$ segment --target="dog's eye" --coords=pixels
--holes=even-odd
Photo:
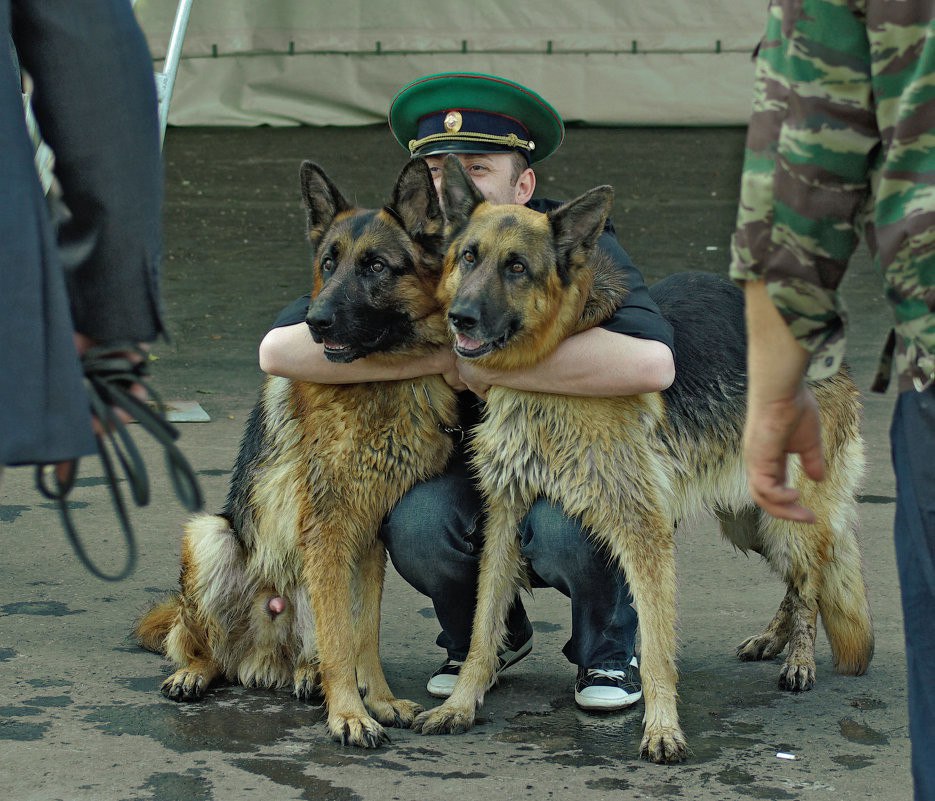
[[[324,257],[321,262],[321,269],[325,272],[329,272],[334,269],[334,264],[333,259],[329,257]]]
[[[511,273],[519,275],[525,273],[527,269],[526,265],[524,263],[517,261],[510,263],[508,268]]]
[[[465,250],[462,254],[462,260],[469,264],[473,264],[475,261],[475,257],[474,253],[470,250]]]
[[[385,263],[379,260],[373,260],[368,266],[370,271],[374,273],[381,273],[385,268]]]

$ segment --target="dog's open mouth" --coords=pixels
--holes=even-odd
[[[337,356],[348,354],[351,350],[351,345],[325,340],[322,343],[327,356],[328,354],[339,355]]]
[[[456,333],[455,340],[455,350],[458,355],[464,358],[477,358],[484,355],[498,348],[502,348],[506,341],[507,334],[497,339],[484,341],[471,338],[461,333]]]

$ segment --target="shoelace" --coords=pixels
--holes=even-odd
[[[617,680],[624,680],[628,678],[627,670],[617,669],[609,669],[593,668],[587,670],[587,675],[589,678],[594,677],[605,678]]]
[[[180,434],[162,415],[163,405],[159,397],[143,380],[148,374],[147,355],[136,346],[126,345],[91,348],[81,359],[92,412],[100,423],[104,433],[96,435],[99,456],[110,488],[112,503],[121,525],[126,545],[127,555],[124,567],[116,573],[104,573],[90,558],[79,536],[69,513],[67,499],[77,476],[78,459],[73,461],[68,476],[63,480],[59,479],[55,465],[38,465],[36,471],[36,486],[44,496],[58,504],[65,532],[79,560],[94,575],[106,581],[119,581],[131,574],[137,562],[137,546],[110,452],[116,456],[128,483],[134,503],[141,507],[149,503],[149,482],[145,464],[125,425],[116,414],[115,407],[126,412],[161,445],[165,453],[167,469],[176,495],[186,508],[193,512],[203,508],[203,496],[197,479],[188,461],[174,443]],[[156,409],[128,392],[134,384],[143,385]],[[130,360],[126,353],[135,353],[139,358],[138,363]]]

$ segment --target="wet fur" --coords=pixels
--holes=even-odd
[[[270,376],[246,425],[223,515],[197,515],[187,523],[181,549],[180,592],[151,609],[137,624],[136,635],[143,647],[165,653],[177,668],[161,687],[171,700],[197,701],[217,678],[265,688],[291,687],[298,698],[310,700],[323,691],[331,736],[346,744],[373,747],[388,739],[382,725],[408,726],[420,706],[392,696],[379,663],[379,622],[386,553],[377,535],[382,519],[411,486],[442,471],[452,444],[440,427],[456,424],[455,395],[439,376],[404,381],[325,386]],[[320,168],[306,161],[301,168],[302,192],[308,216],[308,236],[315,249],[315,287],[307,319],[314,338],[334,344],[328,357],[344,362],[367,355],[389,361],[407,359],[450,343],[444,317],[435,295],[443,262],[443,221],[431,177],[423,161],[411,161],[400,174],[391,203],[381,210],[352,209]],[[268,601],[277,596],[286,600],[285,611],[272,615]]]
[[[800,692],[814,685],[816,620],[820,612],[839,673],[863,674],[873,654],[873,634],[856,536],[856,488],[864,464],[858,392],[845,372],[813,385],[821,408],[827,476],[823,483],[808,482],[794,459],[790,478],[819,519],[813,526],[779,521],[760,512],[750,499],[740,452],[745,409],[745,339],[742,292],[729,281],[705,273],[683,273],[661,280],[650,292],[676,330],[676,380],[665,392],[613,398],[570,397],[491,387],[484,417],[473,436],[473,463],[488,505],[471,648],[452,696],[441,706],[417,716],[413,727],[427,734],[466,731],[494,677],[508,607],[517,588],[527,581],[517,539],[518,524],[536,498],[545,497],[579,519],[626,572],[638,611],[645,710],[641,755],[657,763],[685,760],[688,750],[676,708],[676,589],[674,531],[678,522],[705,512],[718,516],[724,536],[740,549],[761,554],[786,583],[787,594],[767,630],[744,641],[736,651],[743,660],[772,658],[789,646],[778,680],[781,688]],[[497,343],[478,362],[495,369],[536,364],[568,335],[606,318],[626,292],[594,247],[613,200],[610,187],[600,187],[548,215],[483,203],[455,160],[447,160],[444,175],[444,205],[452,231],[442,291],[459,344]]]

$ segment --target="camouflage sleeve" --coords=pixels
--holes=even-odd
[[[844,3],[779,0],[770,3],[767,30],[757,52],[753,111],[748,132],[736,231],[732,244],[731,276],[736,280],[762,279],[773,301],[801,345],[812,354],[808,377],[819,378],[836,372],[844,352],[846,311],[836,290],[858,241],[859,216],[869,194],[868,170],[878,139],[871,106],[868,45],[865,28]],[[821,30],[835,31],[833,44],[821,43]]]
[[[753,111],[748,132],[736,231],[732,244],[731,276],[738,281],[759,278],[798,341],[812,354],[808,377],[822,378],[836,371],[843,356],[846,310],[836,291],[862,232],[884,275],[887,297],[894,307],[896,363],[903,378],[923,371],[935,350],[935,127],[935,28],[929,3],[876,0],[771,0],[766,32],[757,52]]]

